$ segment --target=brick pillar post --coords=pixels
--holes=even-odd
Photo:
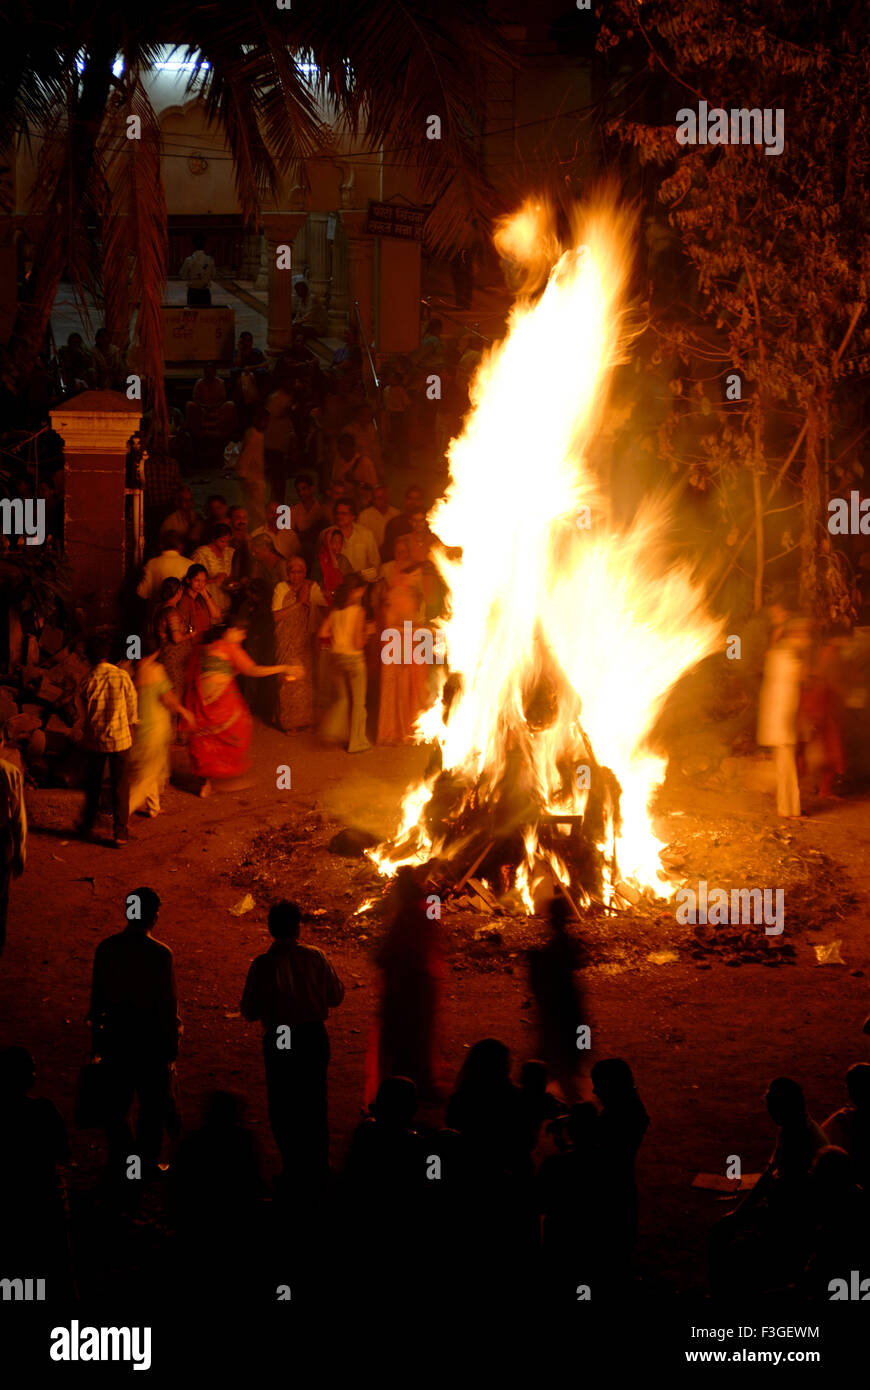
[[[125,580],[127,565],[125,503],[125,464],[128,438],[140,427],[141,414],[122,393],[107,391],[86,391],[50,411],[52,427],[63,439],[65,487],[64,516],[64,551],[71,570],[72,598],[83,607],[90,624],[114,623],[118,616],[118,597]]]

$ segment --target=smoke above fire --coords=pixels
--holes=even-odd
[[[444,623],[450,674],[445,696],[419,717],[416,736],[438,748],[438,768],[404,798],[401,827],[394,840],[371,853],[382,873],[435,857],[449,858],[467,846],[480,815],[522,844],[510,885],[531,911],[536,879],[549,872],[583,898],[609,895],[618,879],[667,895],[647,808],[667,768],[646,744],[664,699],[681,675],[721,645],[721,624],[708,613],[703,590],[689,565],[669,563],[669,511],[661,498],[645,502],[628,528],[618,529],[587,459],[605,406],[611,369],[624,358],[631,337],[625,314],[626,286],[636,239],[634,219],[611,204],[575,213],[571,246],[559,246],[553,218],[543,203],[530,201],[498,229],[496,246],[512,267],[516,295],[505,338],[483,358],[470,392],[472,408],[448,450],[449,482],[429,521],[443,545],[434,558],[450,592]],[[601,874],[577,881],[578,836],[592,837],[601,859]]]

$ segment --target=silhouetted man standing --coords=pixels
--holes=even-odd
[[[148,887],[135,889],[127,899],[128,923],[124,930],[100,942],[95,952],[90,1013],[94,1053],[106,1068],[107,1120],[110,1172],[120,1178],[128,1172],[128,1158],[139,1155],[143,1181],[157,1175],[170,1083],[170,1069],[177,1056],[180,1024],[177,1013],[177,992],[172,951],[152,936],[160,906],[159,895]],[[139,1110],[134,1143],[126,1118],[135,1094],[139,1099]]]
[[[282,901],[271,906],[268,921],[273,943],[268,952],[255,958],[249,970],[240,1007],[244,1019],[262,1021],[265,1030],[263,1040],[270,1123],[284,1163],[284,1177],[297,1185],[324,1180],[328,1172],[327,1072],[330,1050],[325,1022],[330,1008],[338,1006],[344,998],[344,987],[326,956],[317,948],[299,944],[300,910],[296,903]]]

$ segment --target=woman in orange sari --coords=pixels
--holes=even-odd
[[[184,704],[197,721],[189,736],[190,758],[193,772],[204,779],[199,795],[208,796],[212,790],[211,779],[229,779],[241,776],[249,769],[253,719],[235,681],[236,676],[263,677],[282,674],[287,679],[297,679],[303,674],[302,667],[291,665],[259,666],[244,650],[242,645],[247,635],[247,620],[235,616],[227,628],[214,627],[205,633],[202,642],[196,649],[189,669]]]
[[[381,662],[377,738],[377,744],[397,744],[413,742],[413,727],[419,713],[429,702],[430,669],[426,665],[403,661],[399,662]],[[424,603],[420,565],[410,561],[410,549],[407,537],[399,537],[395,545],[395,562],[383,568],[389,571],[381,615],[383,644],[385,632],[395,631],[403,636],[405,620],[412,622],[412,632],[424,624]]]

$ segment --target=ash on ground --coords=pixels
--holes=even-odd
[[[610,909],[594,903],[570,927],[584,948],[587,964],[607,972],[656,970],[674,961],[704,969],[726,966],[783,965],[802,959],[813,960],[813,942],[846,935],[851,915],[861,901],[842,870],[829,856],[804,844],[800,822],[787,830],[775,825],[764,829],[736,817],[711,818],[680,812],[655,818],[659,838],[671,837],[664,858],[674,888],[707,882],[708,890],[754,887],[784,891],[784,932],[768,936],[763,925],[682,925],[677,922],[675,903],[644,894],[635,904],[618,900]],[[323,816],[312,804],[300,807],[284,827],[261,830],[251,838],[230,879],[262,904],[284,896],[298,900],[303,909],[309,939],[327,948],[331,943],[371,950],[381,936],[390,886],[367,857],[346,858],[328,849],[344,826]],[[469,908],[467,894],[457,898],[443,897],[440,909],[447,953],[455,972],[508,972],[523,968],[524,953],[547,938],[547,918],[500,909],[482,912]]]

